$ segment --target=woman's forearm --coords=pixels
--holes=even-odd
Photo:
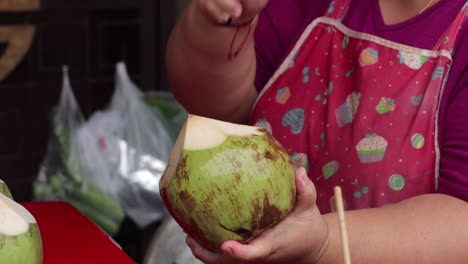
[[[346,213],[346,219],[352,263],[377,263],[382,264],[393,263],[468,263],[468,203],[449,196],[438,194],[431,194],[412,198],[394,205],[381,208],[351,211]],[[325,216],[329,226],[329,236],[327,248],[321,259],[321,263],[343,263],[337,217],[334,213]]]
[[[171,88],[176,97],[191,113],[203,115],[235,122],[241,122],[246,120],[256,95],[254,86],[255,68],[256,64],[253,34],[256,24],[254,20],[249,31],[249,26],[240,28],[234,43],[231,43],[237,31],[236,27],[218,25],[206,17],[198,10],[193,1],[187,9],[182,18],[175,27],[168,42],[166,61],[167,70],[171,80]],[[230,52],[235,53],[243,41],[245,42],[237,57],[228,58]]]

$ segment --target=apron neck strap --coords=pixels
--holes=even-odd
[[[332,0],[325,15],[327,17],[341,21],[347,13],[351,0]]]
[[[445,50],[451,52],[449,53],[453,53],[453,49],[457,39],[457,37],[468,16],[468,0],[467,0],[455,19],[441,37],[437,43],[434,48],[434,50]]]

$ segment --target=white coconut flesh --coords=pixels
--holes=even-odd
[[[32,214],[19,204],[12,200],[6,196],[0,193],[0,234],[3,234],[7,236],[17,236],[22,234],[28,231],[30,223],[35,225],[36,221]]]
[[[185,129],[187,129],[180,134],[185,138],[183,146],[185,150],[200,150],[215,147],[221,144],[230,136],[236,136],[243,137],[241,136],[261,135],[265,133],[262,130],[256,127],[249,126],[230,123],[198,116],[190,115],[187,120]]]
[[[245,136],[260,135],[266,133],[264,130],[257,127],[250,126],[231,123],[195,115],[189,115],[185,123],[180,132],[173,149],[171,155],[166,171],[163,176],[161,184],[167,183],[168,177],[173,175],[183,151],[186,150],[200,150],[212,148],[220,145],[225,142],[228,137],[233,136],[241,137]]]

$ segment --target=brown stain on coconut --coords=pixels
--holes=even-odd
[[[235,137],[233,138],[232,139],[232,144],[238,147],[243,148],[250,148],[252,144],[249,138],[243,137]]]
[[[32,238],[34,235],[33,227],[32,229],[31,226],[29,226],[28,231],[29,232],[25,233],[25,237],[30,238]]]
[[[176,173],[176,177],[177,185],[180,189],[181,188],[183,181],[188,182],[189,178],[189,173],[187,165],[187,158],[184,154],[180,159],[179,164]]]
[[[282,214],[279,208],[272,204],[270,204],[269,198],[267,194],[265,194],[264,197],[263,202],[263,206],[261,209],[260,219],[255,223],[253,223],[254,228],[257,229],[263,229],[273,224],[279,220],[281,218]]]
[[[253,233],[249,230],[243,229],[244,228],[235,229],[231,229],[221,224],[219,224],[220,227],[226,230],[236,234],[243,238],[243,241],[245,241],[253,237]]]
[[[0,249],[2,249],[3,248],[5,243],[6,237],[5,235],[0,234]]]
[[[261,162],[262,160],[262,155],[256,150],[253,155],[253,160],[257,163]]]
[[[277,139],[272,136],[272,135],[269,134],[266,136],[269,143],[275,150],[280,150],[286,152],[284,148],[279,142]]]
[[[280,158],[284,161],[292,165],[293,164],[288,155],[287,157],[281,153],[288,153],[284,147],[279,143],[279,141],[270,134],[267,134],[267,138],[268,142],[272,147],[275,152],[276,156],[275,154],[276,159]]]
[[[214,192],[210,193],[202,202],[198,202],[188,191],[181,191],[178,195],[181,202],[184,206],[183,210],[178,209],[176,213],[182,220],[184,222],[189,224],[185,226],[184,230],[189,234],[196,240],[205,247],[213,250],[217,250],[218,245],[214,245],[209,241],[205,237],[205,231],[200,227],[200,223],[206,227],[211,225],[210,224],[216,218],[212,211],[208,209],[209,207],[208,205],[212,203],[216,197],[216,193]]]
[[[251,226],[250,230],[243,228],[229,228],[225,226],[220,223],[219,225],[224,229],[237,234],[238,235],[243,238],[244,241],[247,241],[251,239],[255,236],[261,231],[271,226],[280,220],[283,215],[280,209],[274,205],[270,203],[268,195],[265,192],[263,199],[259,198],[253,204],[254,212],[260,217],[253,217],[250,226]]]
[[[282,157],[281,156],[281,155],[276,152],[274,152],[266,151],[264,155],[266,159],[274,161]]]
[[[237,172],[234,176],[234,177],[236,181],[236,183],[241,183],[241,179],[242,179],[240,174],[238,173]]]
[[[196,208],[197,204],[197,202],[187,191],[183,191],[179,193],[179,198],[184,206],[188,214],[191,214],[194,208]]]
[[[253,144],[252,145],[252,151],[253,149],[252,159],[257,163],[258,163],[262,162],[264,155],[262,155],[259,151],[258,146],[259,145],[255,143]]]

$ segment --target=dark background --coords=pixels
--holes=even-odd
[[[52,107],[57,103],[61,87],[61,65],[68,64],[72,86],[85,115],[90,115],[93,111],[104,108],[113,92],[115,63],[121,60],[126,63],[131,77],[143,90],[167,90],[168,86],[163,67],[163,53],[168,34],[176,19],[180,2],[169,0],[42,0],[38,10],[0,11],[0,26],[11,25],[32,24],[37,26],[32,45],[26,55],[6,79],[0,81],[0,178],[6,181],[18,203],[32,200],[32,185],[46,150],[49,132],[49,120]],[[132,223],[127,221],[117,238],[129,255],[140,262],[146,245],[158,223],[143,231],[137,229]],[[0,58],[9,43],[0,43]]]

